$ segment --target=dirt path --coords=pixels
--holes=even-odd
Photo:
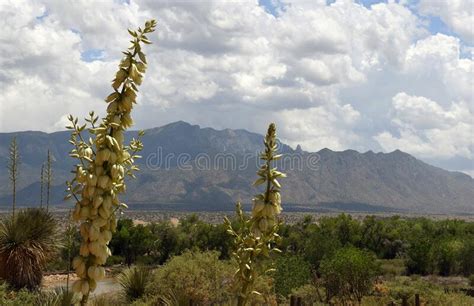
[[[50,290],[61,287],[66,287],[67,283],[67,275],[63,274],[53,274],[44,277],[43,283],[42,287],[46,290]],[[96,290],[92,294],[92,296],[97,296],[105,293],[109,293],[119,291],[121,288],[114,278],[107,278],[98,282]],[[69,280],[69,288],[72,288],[72,284],[78,279],[75,274],[71,274]]]

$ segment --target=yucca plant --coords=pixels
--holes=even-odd
[[[146,288],[152,277],[152,273],[150,269],[146,267],[140,266],[133,266],[135,267],[128,268],[121,272],[118,277],[118,281],[122,289],[122,294],[124,298],[127,302],[131,302],[140,298],[144,296]]]
[[[14,219],[7,218],[0,223],[0,277],[6,280],[14,289],[26,288],[32,290],[38,288],[41,283],[43,275],[43,270],[47,262],[56,252],[59,246],[59,240],[57,234],[58,230],[56,221],[51,214],[42,209],[27,209],[18,212]]]
[[[174,289],[170,289],[169,292],[158,297],[155,300],[152,304],[154,305],[167,306],[185,306],[192,305],[192,301],[190,301],[189,297],[186,295],[184,291],[182,291]]]
[[[262,259],[269,258],[272,253],[281,252],[276,246],[280,238],[277,233],[279,225],[279,221],[276,217],[282,212],[280,190],[281,186],[278,179],[287,176],[273,167],[273,162],[281,158],[282,155],[278,154],[277,150],[276,127],[274,123],[270,123],[264,142],[265,150],[259,155],[264,162],[256,174],[260,177],[255,181],[254,186],[265,184],[266,187],[264,192],[256,195],[253,199],[253,203],[252,214],[250,218],[245,215],[239,202],[236,211],[240,225],[240,229],[234,229],[230,221],[226,217],[225,222],[228,228],[228,232],[234,237],[235,251],[232,255],[238,264],[238,268],[235,273],[235,277],[238,294],[238,306],[246,305],[251,294],[261,294],[254,289],[255,282],[261,272],[262,266]],[[275,269],[266,269],[265,274]]]
[[[36,300],[36,305],[47,306],[67,306],[76,305],[79,300],[77,295],[73,292],[64,287],[59,287],[52,291],[41,292]]]
[[[104,265],[111,252],[108,246],[117,225],[115,213],[119,210],[128,207],[119,201],[118,195],[126,190],[125,175],[134,176],[133,172],[139,169],[134,164],[134,160],[139,157],[136,153],[142,149],[143,145],[140,139],[132,139],[129,145],[124,145],[124,136],[125,130],[133,125],[131,112],[136,101],[137,93],[147,67],[145,55],[142,51],[142,43],[150,45],[147,35],[155,30],[156,20],[146,21],[144,29],[140,28],[136,31],[129,30],[132,44],[125,53],[112,84],[113,92],[104,100],[108,103],[106,115],[99,124],[94,112],[90,112],[90,118],[85,120],[90,124],[89,132],[91,137],[84,138],[82,134],[87,125],[78,125],[78,119],[70,115],[69,119],[72,124],[66,128],[73,130],[70,141],[74,147],[69,155],[79,161],[74,170],[75,176],[71,182],[67,182],[70,197],[74,197],[76,204],[72,216],[74,221],[81,221],[80,230],[82,241],[80,249],[80,255],[74,258],[73,266],[80,279],[74,283],[73,288],[75,292],[82,293],[81,304],[86,306],[90,292],[96,288],[98,280],[104,278],[105,274]],[[140,131],[139,138],[144,134]]]

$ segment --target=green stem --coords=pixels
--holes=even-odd
[[[86,295],[85,293],[82,297],[80,304],[82,306],[86,306],[88,302],[89,294],[88,292]]]

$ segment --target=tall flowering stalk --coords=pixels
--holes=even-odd
[[[281,186],[277,179],[287,176],[272,167],[272,163],[283,156],[277,153],[276,128],[275,123],[270,123],[264,142],[265,149],[259,156],[265,162],[256,173],[259,177],[253,185],[258,186],[264,184],[266,187],[264,192],[256,195],[253,199],[253,205],[251,218],[247,218],[243,212],[239,202],[236,210],[240,227],[238,230],[233,228],[230,221],[226,218],[225,222],[228,228],[228,232],[233,236],[236,249],[233,255],[238,264],[238,268],[235,274],[235,278],[238,288],[238,305],[246,305],[251,294],[261,294],[254,290],[254,284],[262,268],[261,264],[263,258],[269,258],[272,253],[281,251],[275,247],[280,238],[277,233],[279,225],[277,218],[281,211],[281,201],[280,190]],[[266,273],[270,272],[274,269],[267,269]]]
[[[46,184],[47,188],[46,199],[46,208],[47,212],[49,210],[50,198],[51,187],[52,177],[52,156],[50,151],[49,149],[47,154],[46,171],[45,173],[46,177]]]
[[[18,169],[20,161],[20,157],[19,152],[17,141],[15,135],[11,142],[9,150],[9,162],[7,167],[9,172],[9,177],[12,187],[12,218],[15,219],[16,199],[16,190],[18,178]]]
[[[86,305],[89,295],[97,286],[97,281],[106,276],[103,266],[111,252],[108,246],[117,225],[115,211],[128,207],[119,201],[118,195],[126,191],[125,174],[134,177],[133,172],[139,169],[134,164],[134,159],[139,158],[136,154],[142,149],[143,145],[140,139],[144,132],[139,133],[139,139],[132,139],[128,146],[124,146],[124,131],[132,125],[131,111],[135,103],[139,85],[141,85],[147,64],[145,55],[142,51],[141,43],[150,44],[146,34],[154,31],[156,26],[156,20],[146,21],[144,28],[129,32],[132,37],[131,44],[119,65],[119,69],[112,83],[113,91],[105,100],[108,104],[106,117],[97,125],[98,118],[92,111],[86,121],[91,125],[88,130],[91,135],[86,141],[81,134],[86,128],[86,124],[80,126],[77,119],[70,115],[68,119],[72,123],[67,128],[72,130],[70,143],[74,146],[69,155],[79,160],[74,170],[75,176],[72,181],[67,183],[69,192],[68,198],[74,197],[76,204],[72,216],[74,221],[81,221],[80,230],[82,241],[80,248],[80,255],[73,259],[73,266],[80,279],[74,283],[73,290],[83,295],[81,305]]]

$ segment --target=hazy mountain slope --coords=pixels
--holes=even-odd
[[[388,154],[371,152],[361,153],[351,150],[336,152],[324,149],[316,153],[305,152],[282,145],[281,150],[289,157],[279,165],[289,176],[284,182],[283,197],[287,207],[336,207],[350,210],[355,209],[393,210],[440,213],[468,213],[474,211],[474,180],[465,174],[447,171],[434,167],[398,150]],[[237,199],[247,204],[256,190],[251,187],[257,167],[256,153],[262,148],[263,136],[242,130],[215,130],[181,122],[177,122],[161,127],[147,130],[143,140],[145,148],[142,154],[144,158],[140,161],[142,170],[136,180],[130,180],[127,194],[124,199],[131,205],[165,204],[169,207],[186,207],[194,209],[229,209]],[[54,169],[55,177],[52,201],[56,204],[61,203],[64,189],[63,182],[68,178],[73,160],[66,157],[70,146],[67,141],[69,132],[60,132],[49,134],[38,132],[16,132],[22,156],[19,202],[29,205],[39,202],[39,177],[41,164],[46,158],[48,148],[55,158]],[[11,199],[6,168],[2,166],[0,173],[0,205],[7,206]],[[8,147],[13,133],[0,133],[0,164],[7,165]],[[129,132],[128,139],[137,133]]]

